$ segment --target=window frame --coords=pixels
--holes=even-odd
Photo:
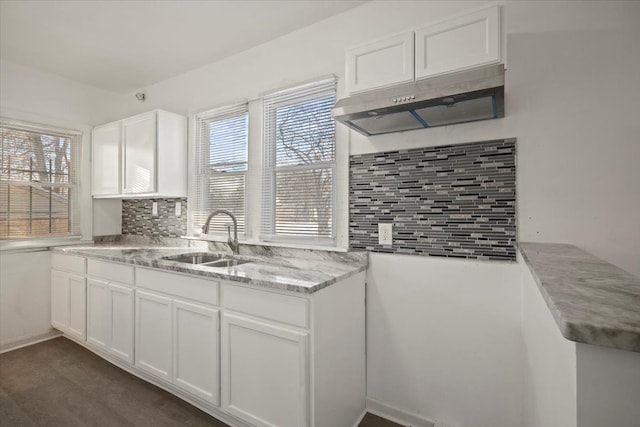
[[[197,154],[202,151],[202,121],[218,118],[233,117],[236,113],[247,115],[247,131],[249,135],[251,124],[248,101],[239,101],[221,106],[205,109],[191,115],[191,133],[189,155],[189,165],[195,168],[196,172],[189,175],[188,183],[189,191],[188,190],[189,200],[204,199],[202,195],[197,194],[197,184],[203,175],[210,177],[216,174],[202,172],[206,162],[207,156],[198,159]],[[244,176],[244,231],[238,231],[238,237],[240,241],[245,241],[248,233],[249,221],[249,215],[247,207],[247,189],[250,183],[249,177],[250,171],[249,153],[251,143],[248,137],[247,150],[247,170],[220,173],[220,175],[231,176]],[[212,231],[207,234],[199,233],[194,233],[193,211],[196,207],[194,202],[188,202],[187,223],[187,236],[210,241],[226,241],[228,237],[227,232],[217,231]]]
[[[335,143],[333,209],[333,219],[334,235],[333,244],[319,243],[305,238],[299,239],[291,238],[284,241],[265,240],[261,238],[261,224],[263,176],[263,139],[264,117],[263,98],[267,94],[329,79],[336,79],[336,100],[344,93],[344,82],[332,74],[304,81],[275,90],[264,91],[252,97],[224,103],[190,112],[189,117],[189,168],[197,166],[196,151],[198,125],[197,120],[198,115],[223,107],[247,102],[249,115],[248,166],[245,189],[245,235],[239,235],[239,241],[245,244],[342,252],[348,251],[348,215],[349,149],[352,132],[345,126],[335,126]],[[194,232],[190,220],[193,203],[188,203],[188,218],[187,238],[206,241],[227,242],[227,235],[213,234],[205,236]],[[188,176],[189,198],[194,197],[196,178],[191,172]]]
[[[69,191],[70,215],[73,215],[71,222],[73,229],[68,235],[44,235],[21,237],[0,238],[0,250],[17,250],[55,246],[69,244],[74,244],[83,239],[86,218],[83,214],[84,192],[82,183],[83,173],[83,149],[85,132],[75,129],[48,124],[11,118],[2,115],[0,119],[0,126],[35,133],[67,137],[71,139],[73,157],[70,168],[76,168],[67,175],[75,178],[75,182],[61,183],[46,183],[45,187],[64,187],[74,191]],[[18,181],[0,179],[4,183],[32,187],[37,185]]]
[[[271,92],[263,97],[263,123],[262,148],[264,153],[262,162],[263,180],[261,188],[262,202],[259,237],[260,241],[267,243],[290,243],[300,245],[310,245],[322,247],[335,247],[337,239],[337,203],[336,192],[338,184],[336,174],[338,159],[337,149],[338,143],[337,125],[333,120],[334,132],[333,160],[302,165],[286,165],[278,166],[277,155],[277,139],[267,132],[276,130],[277,109],[333,95],[334,103],[337,98],[337,82],[334,76],[290,87],[283,90]],[[331,174],[331,233],[329,237],[310,236],[290,234],[278,234],[276,218],[277,176],[278,172],[313,170],[322,169],[329,170]],[[264,99],[275,99],[268,106],[264,104]],[[272,123],[265,123],[269,117]],[[265,208],[265,203],[270,204],[269,208]],[[265,224],[268,217],[269,225]],[[274,109],[273,113],[270,108]]]

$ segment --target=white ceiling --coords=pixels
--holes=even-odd
[[[196,1],[188,0],[154,1],[50,0],[40,1],[0,0],[0,58],[115,92],[127,93],[216,61],[358,6],[365,1],[290,0],[237,1]]]

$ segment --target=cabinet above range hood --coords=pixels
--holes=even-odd
[[[332,110],[332,115],[335,119],[361,133],[368,136],[482,120],[504,117],[504,79],[505,71],[502,64],[448,74],[357,94],[338,101]]]

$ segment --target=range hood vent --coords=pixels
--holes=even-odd
[[[368,136],[489,119],[504,117],[504,68],[502,64],[444,75],[358,94],[339,100],[332,110],[332,115],[335,119],[361,133]]]

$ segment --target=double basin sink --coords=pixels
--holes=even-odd
[[[184,254],[180,254],[171,256],[162,257],[163,260],[195,265],[200,265],[210,267],[232,267],[243,264],[252,262],[253,261],[236,258],[230,255],[226,255],[207,253],[188,253]]]

